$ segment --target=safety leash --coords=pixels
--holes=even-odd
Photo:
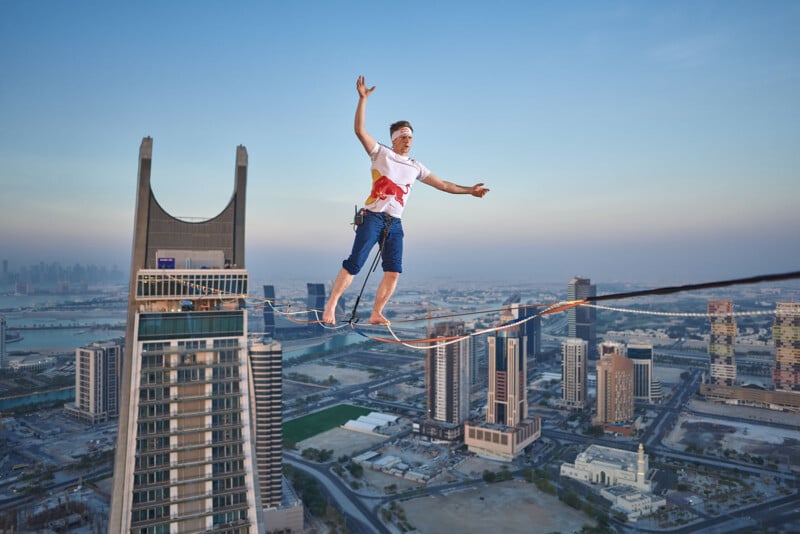
[[[368,280],[371,273],[377,269],[378,260],[382,255],[382,251],[392,223],[394,219],[388,219],[384,218],[384,226],[379,243],[379,248],[375,256],[370,270],[368,271],[354,305],[351,316],[348,322],[352,328],[358,321],[357,315],[357,310]]]

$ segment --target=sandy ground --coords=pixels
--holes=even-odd
[[[344,429],[342,428],[335,428],[304,440],[297,444],[297,449],[301,450],[312,447],[319,449],[334,450],[333,459],[336,459],[343,455],[352,456],[360,453],[387,439],[387,436],[376,436]]]
[[[465,476],[472,477],[481,476],[484,471],[498,472],[501,471],[503,466],[508,467],[508,464],[490,460],[475,456],[468,458],[455,467],[455,471]]]
[[[576,510],[560,502],[557,498],[538,491],[534,485],[520,481],[509,481],[453,493],[443,496],[425,497],[401,503],[410,523],[422,534],[439,534],[445,532],[456,532],[460,534],[509,533],[539,533],[579,531],[584,524],[595,523]]]
[[[681,415],[675,427],[664,440],[665,444],[672,446],[686,446],[692,443],[703,448],[712,447],[717,450],[732,449],[741,454],[752,454],[773,457],[778,461],[794,465],[800,462],[800,430],[794,430],[736,421],[721,421],[710,416]]]
[[[289,367],[284,371],[288,373],[295,372],[306,375],[321,381],[333,376],[342,385],[348,385],[359,384],[368,381],[370,375],[368,371],[313,363],[308,363]]]
[[[381,392],[403,401],[411,402],[418,396],[425,393],[424,387],[419,387],[406,384],[394,384],[396,385],[389,386],[382,389]]]
[[[403,478],[365,468],[363,474],[362,481],[368,484],[367,489],[373,490],[374,495],[386,495],[385,488],[393,485],[397,488],[396,492],[401,492],[408,489],[417,488],[423,484]],[[364,489],[358,491],[364,494]]]

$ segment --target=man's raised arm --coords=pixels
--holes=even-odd
[[[376,144],[375,139],[367,132],[365,124],[366,104],[369,95],[375,90],[375,86],[368,88],[366,86],[364,76],[359,76],[357,80],[357,90],[359,95],[359,99],[355,115],[354,126],[355,133],[367,152],[369,154]]]

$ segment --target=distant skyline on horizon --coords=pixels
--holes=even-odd
[[[0,255],[14,265],[54,260],[129,268],[139,143],[144,136],[153,136],[153,190],[162,206],[177,217],[211,218],[221,210],[232,193],[236,145],[243,144],[249,152],[245,265],[256,279],[332,280],[352,244],[352,211],[369,193],[369,160],[353,134],[357,75],[376,87],[367,107],[367,127],[379,142],[388,143],[388,124],[403,117],[415,125],[413,155],[444,179],[467,185],[482,181],[492,190],[484,199],[446,195],[420,183],[414,187],[404,216],[405,244],[404,279],[528,280],[557,284],[579,274],[600,281],[657,285],[726,279],[800,270],[800,38],[800,4],[789,1],[761,3],[718,1],[653,4],[622,1],[574,6],[513,1],[504,4],[412,2],[369,9],[323,2],[276,4],[245,1],[232,6],[213,2],[101,5],[91,2],[11,1],[0,4],[0,56],[4,70],[0,91]]]

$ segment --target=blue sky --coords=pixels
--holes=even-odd
[[[368,103],[367,127],[378,140],[388,142],[388,123],[409,119],[416,129],[413,155],[442,178],[467,185],[483,180],[492,191],[483,199],[446,195],[420,183],[413,189],[404,218],[407,277],[564,282],[577,273],[597,281],[688,282],[798,270],[800,261],[800,3],[788,1],[596,2],[155,2],[119,3],[1,0],[0,7],[0,252],[13,267],[39,260],[129,265],[138,151],[143,136],[154,138],[153,189],[167,211],[182,217],[213,217],[226,205],[232,191],[236,146],[243,143],[249,152],[247,267],[260,279],[298,278],[323,281],[333,278],[352,242],[351,211],[369,194],[369,160],[352,132],[358,74],[377,87]]]

